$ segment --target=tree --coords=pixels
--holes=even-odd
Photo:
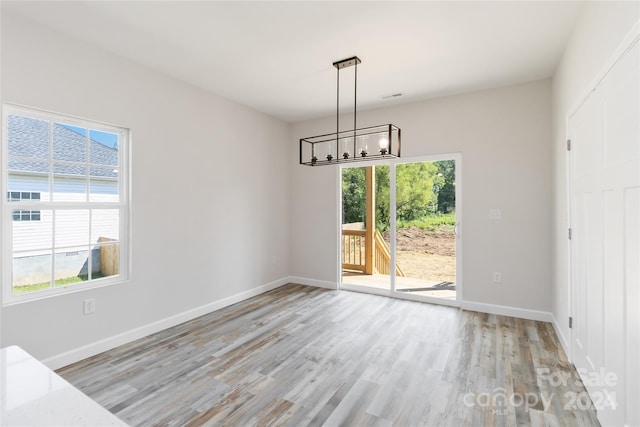
[[[445,161],[434,162],[438,170],[438,176],[440,179],[437,195],[437,213],[449,213],[455,211],[455,160],[447,160]]]
[[[421,162],[419,163],[401,164],[397,166],[396,179],[396,196],[397,216],[398,220],[409,221],[421,218],[431,213],[435,213],[437,206],[433,203],[438,200],[434,192],[436,180],[437,168],[433,162]]]
[[[390,205],[389,207],[390,193],[389,186],[390,178],[389,174],[390,170],[389,166],[376,166],[375,171],[376,215],[376,228],[382,232],[389,228],[390,218]]]
[[[437,197],[434,191],[434,184],[437,180],[437,167],[432,162],[423,162],[419,163],[401,164],[396,166],[396,218],[400,221],[409,221],[421,218],[431,213],[435,213],[437,209]],[[376,166],[376,226],[381,231],[388,230],[390,221],[389,202],[389,166]]]
[[[343,210],[342,223],[344,224],[365,221],[366,195],[365,168],[345,168],[342,172],[342,192]]]
[[[396,217],[398,221],[407,222],[420,219],[437,213],[448,213],[455,210],[455,163],[452,159],[446,161],[399,164],[396,167]],[[365,222],[366,196],[365,167],[344,168],[342,175],[343,223]],[[389,229],[390,219],[390,166],[375,166],[376,227],[380,232]]]

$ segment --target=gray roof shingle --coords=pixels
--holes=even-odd
[[[8,115],[8,140],[9,172],[44,174],[49,173],[49,121],[15,115]],[[58,175],[86,175],[86,162],[87,158],[86,137],[58,123],[53,122],[53,155],[54,167],[53,174]],[[118,167],[118,150],[107,146],[94,140],[89,141],[90,177],[117,178],[117,172],[113,171]]]

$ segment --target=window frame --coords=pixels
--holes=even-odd
[[[41,214],[40,210],[20,209],[12,209],[12,220],[18,222],[22,222],[41,221]],[[29,193],[29,200],[40,200],[41,192],[37,191],[7,191],[7,195],[9,202],[18,201],[23,201],[22,197],[25,193]],[[13,193],[19,193],[20,195],[18,199],[14,200],[13,197]],[[24,214],[28,214],[29,218],[24,220]],[[19,219],[16,219],[15,212],[18,212]],[[34,194],[38,195],[37,199],[32,198]],[[34,215],[37,215],[37,218],[34,218]]]
[[[131,176],[130,163],[130,151],[131,131],[127,128],[96,121],[19,105],[2,103],[2,136],[0,144],[0,184],[3,197],[0,201],[0,211],[2,227],[0,227],[0,265],[2,269],[0,279],[2,306],[53,297],[59,295],[127,282],[130,275],[130,220],[131,214],[130,181]],[[50,166],[49,177],[50,195],[48,201],[31,201],[26,204],[18,204],[8,201],[9,156],[8,119],[11,114],[30,118],[85,128],[89,138],[89,131],[93,130],[118,134],[118,186],[119,198],[118,202],[92,201],[88,191],[85,201],[55,201],[53,190],[54,162],[51,152],[47,161]],[[52,211],[78,209],[115,209],[119,210],[119,264],[118,273],[111,276],[92,279],[74,284],[52,287],[42,290],[17,294],[13,293],[13,210]],[[87,170],[87,182],[91,182],[91,171]],[[56,252],[55,245],[52,249],[52,257]],[[87,158],[87,166],[91,163]]]

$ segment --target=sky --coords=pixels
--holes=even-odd
[[[111,148],[117,148],[118,142],[118,135],[113,133],[90,129],[90,137],[91,139],[104,145]],[[66,124],[58,123],[58,124],[83,136],[86,136],[86,128],[78,127]]]

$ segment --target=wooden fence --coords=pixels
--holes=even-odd
[[[119,274],[119,244],[117,240],[103,237],[98,238],[98,243],[116,242],[113,244],[100,245],[100,271],[105,277]]]

